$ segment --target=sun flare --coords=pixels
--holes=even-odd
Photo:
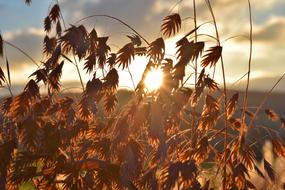
[[[144,81],[145,86],[148,90],[149,92],[154,91],[160,88],[163,82],[163,73],[161,69],[153,69],[148,72],[146,77]]]

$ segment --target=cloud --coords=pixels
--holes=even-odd
[[[151,41],[158,37],[161,21],[164,17],[172,12],[179,12],[182,18],[193,16],[193,8],[192,1],[184,0],[177,4],[178,0],[171,0],[167,1],[163,0],[88,0],[82,1],[75,3],[69,0],[65,0],[63,6],[66,10],[67,18],[74,21],[85,16],[95,14],[109,14],[125,21],[136,29]],[[259,71],[265,76],[272,75],[278,76],[282,71],[282,61],[285,58],[282,51],[285,48],[283,44],[285,24],[283,20],[285,15],[285,11],[279,9],[285,5],[285,0],[268,0],[261,3],[260,0],[251,0],[254,28],[254,47],[252,67],[253,73]],[[217,20],[220,34],[222,40],[235,35],[244,35],[248,36],[249,26],[249,16],[247,0],[238,1],[230,0],[210,0]],[[232,45],[226,46],[224,51],[225,65],[226,69],[230,76],[239,76],[247,72],[249,48],[248,42],[241,38],[237,38],[238,40],[231,41]],[[115,44],[122,45],[118,39],[123,40],[117,35],[125,35],[120,32],[130,31],[128,29],[116,22],[107,19],[97,18],[84,23],[94,26],[98,26],[103,29],[105,35],[111,34],[111,39],[113,39]],[[212,19],[209,10],[204,1],[197,1],[197,9],[198,23],[200,24]],[[189,19],[183,22],[183,32],[187,32],[193,28],[193,20]],[[263,80],[253,85],[257,88],[261,88],[266,85],[265,91],[271,84],[268,80]],[[213,26],[207,23],[204,30],[199,31],[205,33],[212,32]],[[269,44],[256,43],[258,42],[265,42]],[[173,8],[176,3],[177,5]]]
[[[182,18],[193,16],[193,8],[192,1],[186,0],[181,1],[173,0],[86,0],[78,1],[64,0],[59,1],[66,23],[73,24],[81,18],[95,14],[107,14],[121,19],[141,33],[150,42],[160,36],[159,32],[162,19],[167,15],[174,12],[179,12]],[[284,0],[268,0],[261,3],[260,0],[251,0],[254,25],[254,43],[253,68],[256,71],[265,71],[271,74],[279,75],[282,70],[283,63],[282,62],[285,58],[283,53],[285,37],[285,21]],[[249,26],[249,20],[247,0],[236,1],[232,0],[210,0],[212,4],[213,10],[218,24],[221,40],[237,35],[244,35],[248,36]],[[239,38],[222,43],[226,70],[234,77],[242,75],[247,71],[248,55],[249,51],[248,47],[248,39]],[[114,52],[125,43],[129,40],[126,36],[130,30],[118,22],[107,18],[98,17],[82,22],[89,29],[95,27],[100,36],[110,36],[109,44]],[[4,38],[27,52],[37,60],[41,59],[42,42],[44,35],[43,30],[36,28],[30,28],[24,30],[12,31],[4,33]],[[9,60],[15,70],[21,71],[23,65],[32,64],[22,54],[9,47],[8,52]],[[197,1],[197,8],[198,24],[212,20],[209,10],[204,1]],[[182,32],[186,33],[193,29],[193,20],[187,18],[182,25]],[[215,35],[213,24],[208,24],[203,26],[199,32]],[[200,38],[200,40],[210,40],[207,38]],[[68,72],[65,76],[70,75]]]
[[[108,14],[120,18],[138,31],[150,41],[154,40],[158,35],[161,22],[164,17],[172,12],[179,12],[183,18],[189,17],[193,17],[193,8],[192,1],[183,0],[185,1],[169,0],[170,1],[161,0],[88,0],[78,1],[76,2],[68,0],[64,0],[60,2],[68,23],[73,23],[81,18],[95,14]],[[240,1],[226,0],[210,0],[218,24],[221,40],[231,36],[240,35],[248,34],[248,27],[249,17],[247,0]],[[259,25],[263,24],[275,16],[279,9],[279,15],[282,15],[279,7],[284,7],[285,3],[283,0],[270,0],[260,3],[260,0],[251,0],[254,24]],[[113,39],[116,45],[124,45],[117,39],[118,35],[125,35],[126,32],[131,32],[131,31],[117,22],[109,19],[101,18],[93,18],[83,23],[86,25],[104,28],[102,35],[115,35]],[[205,1],[196,1],[197,10],[198,24],[212,20],[211,15]],[[183,23],[188,27],[183,27],[185,33],[193,28],[193,21],[190,18]],[[284,17],[285,15],[285,11],[283,11]]]
[[[171,5],[175,4],[176,0],[171,0],[167,2],[160,0],[155,1],[153,0],[109,0],[78,1],[75,3],[68,0],[64,0],[61,4],[63,8],[64,17],[67,18],[67,23],[74,23],[81,18],[91,15],[98,14],[105,14],[113,16],[120,19],[124,21],[131,26],[140,33],[146,38],[150,41],[154,40],[159,32],[161,21],[167,14]],[[123,36],[127,34],[132,31],[118,22],[108,18],[96,17],[83,22],[83,23],[92,27],[95,26],[95,28],[99,27],[104,29],[102,35],[111,35],[111,39],[115,44],[120,46],[123,45],[121,41],[117,40],[119,35]]]
[[[18,47],[24,51],[36,60],[40,60],[41,53],[42,49],[42,44],[44,37],[44,33],[42,29],[32,28],[27,29],[3,33],[3,39],[13,44]],[[29,59],[26,57],[20,52],[7,44],[5,46],[6,48],[9,61],[13,69],[21,69],[22,64],[31,64]]]
[[[249,15],[248,4],[247,0],[234,1],[232,0],[210,0],[211,4],[218,26],[221,37],[225,38],[229,36],[242,35],[247,34],[249,30]],[[252,17],[254,26],[262,26],[271,20],[277,17],[284,18],[285,14],[284,8],[285,4],[285,0],[271,0],[265,1],[261,3],[260,0],[251,0],[251,5]],[[198,22],[202,23],[206,21],[212,20],[210,12],[205,2],[206,1],[198,1],[196,9],[197,9]],[[191,1],[183,1],[181,11],[183,15],[193,16],[193,6]]]
[[[281,18],[273,18],[263,26],[256,30],[254,34],[254,40],[256,41],[268,43],[274,43],[278,42],[283,43],[285,40],[285,35],[284,37],[285,29],[285,18],[279,17]]]
[[[3,39],[9,42],[18,47],[24,51],[39,63],[40,57],[41,59],[42,43],[44,34],[43,34],[42,30],[34,28],[30,28],[26,30],[20,30],[11,32],[7,32],[3,34]],[[20,86],[26,83],[30,74],[31,74],[36,70],[37,66],[32,63],[30,59],[14,48],[7,44],[5,44],[5,49],[8,60],[10,67],[12,86],[16,85],[15,92],[18,92],[18,88],[17,85],[19,84]],[[5,65],[3,58],[1,61],[1,65]]]

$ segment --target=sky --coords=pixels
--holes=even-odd
[[[192,0],[77,0],[58,0],[66,24],[73,24],[81,18],[95,14],[106,14],[120,18],[141,33],[148,41],[152,41],[161,36],[160,25],[163,18],[172,13],[179,13],[183,20],[181,31],[176,38],[167,39],[167,53],[175,56],[175,41],[184,34],[192,30],[194,26],[193,19],[189,18],[193,16],[193,9]],[[251,82],[250,88],[254,90],[265,91],[269,90],[275,82],[285,71],[285,0],[251,0],[253,21],[253,52]],[[229,88],[244,89],[245,85],[245,80],[233,83],[247,72],[249,52],[249,16],[247,0],[210,0],[216,17],[222,45],[226,74],[226,78]],[[30,6],[25,5],[24,0],[0,0],[0,32],[4,39],[16,45],[31,55],[39,63],[43,58],[41,53],[45,34],[43,30],[43,21],[52,6],[56,1],[46,0],[34,0]],[[109,36],[112,51],[117,52],[120,47],[129,42],[126,36],[131,32],[128,28],[113,20],[98,17],[82,22],[89,29],[95,27],[100,36]],[[20,86],[27,82],[29,76],[37,67],[23,55],[9,46],[5,46],[5,51],[11,66],[11,78],[15,88]],[[62,88],[79,87],[79,80],[74,66],[65,64],[62,77]],[[136,84],[139,80],[148,59],[141,57],[136,57],[129,68]],[[204,0],[196,0],[198,25],[212,20]],[[129,73],[125,70],[120,72],[120,87],[133,88]],[[197,32],[201,34],[215,34],[213,24],[209,23],[203,25]],[[218,82],[222,83],[221,68],[217,67],[215,78]],[[284,78],[275,90],[285,92]],[[82,70],[84,84],[92,77]],[[205,40],[210,44],[216,45],[210,38],[201,38],[198,40]],[[5,60],[0,60],[0,66],[5,68]],[[84,68],[81,62],[79,67]]]

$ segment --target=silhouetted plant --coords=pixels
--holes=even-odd
[[[224,87],[222,92],[217,83],[210,75],[206,68],[216,66],[221,59],[223,48],[220,43],[216,23],[216,44],[205,49],[206,41],[198,41],[198,36],[195,13],[195,28],[177,41],[176,63],[165,55],[166,48],[164,38],[160,37],[149,43],[142,35],[121,20],[108,15],[96,15],[112,18],[129,27],[135,34],[127,36],[131,40],[114,54],[108,43],[108,36],[100,36],[94,28],[89,32],[84,25],[71,25],[62,31],[63,20],[59,4],[54,4],[44,22],[45,35],[43,47],[44,61],[31,76],[22,93],[4,98],[1,103],[0,154],[0,189],[18,189],[24,182],[32,182],[35,189],[182,189],[204,190],[212,189],[218,180],[223,189],[257,189],[251,181],[249,172],[254,171],[263,178],[267,175],[273,183],[276,177],[272,165],[263,158],[264,173],[257,165],[257,155],[254,142],[259,139],[250,139],[247,134],[252,130],[259,127],[254,121],[263,104],[252,115],[245,105],[239,109],[239,94],[235,93],[228,100],[224,74]],[[149,60],[141,79],[137,86],[132,99],[118,111],[117,109],[118,99],[119,69],[128,69],[135,56],[146,56]],[[83,60],[86,73],[94,76],[85,85],[79,101],[72,97],[62,97],[60,77],[66,61],[78,67],[76,60]],[[169,37],[176,35],[181,28],[182,20],[179,14],[175,13],[165,17],[161,26],[161,31],[164,36]],[[147,74],[152,68],[161,68],[164,75],[164,83],[160,88],[151,93],[147,91],[144,81]],[[268,130],[275,155],[285,157],[284,143],[277,132]],[[285,120],[271,109],[266,109],[265,112],[272,121],[280,121],[284,128]],[[207,170],[205,164],[209,164],[216,173],[215,180],[203,175],[203,171]],[[0,85],[12,86],[4,71],[0,67]],[[185,86],[185,80],[195,74],[195,85],[191,88]],[[41,94],[39,84],[41,82],[48,88],[48,95]],[[10,45],[0,37],[0,56],[3,56],[3,45]],[[194,70],[190,75],[186,74],[189,64],[195,64]],[[99,104],[103,104],[104,112],[103,116],[98,113]],[[215,22],[214,14],[210,2],[206,1]],[[103,77],[96,77],[97,70],[103,71]],[[198,59],[201,59],[201,71],[197,70]],[[69,55],[74,56],[74,61],[70,60]],[[195,40],[189,40],[194,34]],[[32,2],[26,0],[27,5]]]

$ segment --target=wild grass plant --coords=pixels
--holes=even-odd
[[[165,39],[175,36],[180,31],[183,20],[178,13],[171,13],[164,18],[161,25],[161,36],[156,39],[149,41],[140,33],[125,22],[110,15],[91,15],[70,26],[66,25],[58,2],[53,5],[44,21],[45,36],[43,46],[44,61],[40,64],[18,47],[0,38],[0,55],[5,58],[4,47],[10,45],[27,55],[38,67],[20,94],[14,94],[11,90],[10,70],[8,60],[6,65],[7,71],[0,69],[0,83],[10,91],[10,96],[3,99],[1,103],[0,154],[0,189],[17,189],[27,182],[32,183],[35,189],[146,189],[189,189],[197,190],[220,189],[261,189],[253,180],[258,176],[265,181],[264,187],[282,188],[283,182],[277,183],[277,176],[271,161],[265,155],[261,161],[256,159],[262,150],[256,145],[265,138],[247,135],[254,130],[260,129],[266,131],[266,138],[271,142],[273,154],[280,159],[285,156],[284,142],[278,131],[262,126],[256,125],[255,121],[265,102],[283,76],[273,86],[266,95],[258,108],[253,112],[247,109],[250,78],[253,40],[252,33],[251,4],[248,0],[250,26],[249,35],[250,55],[248,63],[247,84],[242,102],[239,93],[232,93],[227,88],[223,57],[223,48],[220,42],[219,29],[216,23],[215,13],[209,0],[204,1],[211,14],[216,35],[205,34],[216,41],[214,45],[200,39],[196,13],[196,1],[193,0],[194,11],[193,16],[194,28],[179,39],[176,43],[176,54],[175,59],[166,58]],[[100,36],[94,28],[89,31],[80,21],[94,17],[107,17],[114,20],[129,28],[133,34],[128,36],[130,40],[115,53],[108,44],[108,36]],[[149,61],[131,99],[120,110],[116,109],[118,101],[117,97],[119,80],[118,70],[127,70],[132,74],[128,69],[135,56],[146,56]],[[73,64],[77,70],[82,89],[80,101],[70,96],[62,97],[60,76],[66,64]],[[151,93],[147,89],[147,85],[144,80],[152,69],[161,69],[163,74],[163,85]],[[209,70],[218,64],[222,66],[223,84],[219,85],[213,78]],[[285,120],[271,109],[265,109],[266,113],[271,120],[280,123],[280,128],[285,126]],[[83,82],[78,64],[84,60],[84,69],[93,79]],[[47,88],[47,94],[40,93],[39,83]],[[192,77],[195,82],[192,87],[184,84]],[[98,114],[98,104],[103,104],[104,114]],[[97,77],[96,72],[101,72],[103,76]],[[25,3],[30,4],[30,0]]]

